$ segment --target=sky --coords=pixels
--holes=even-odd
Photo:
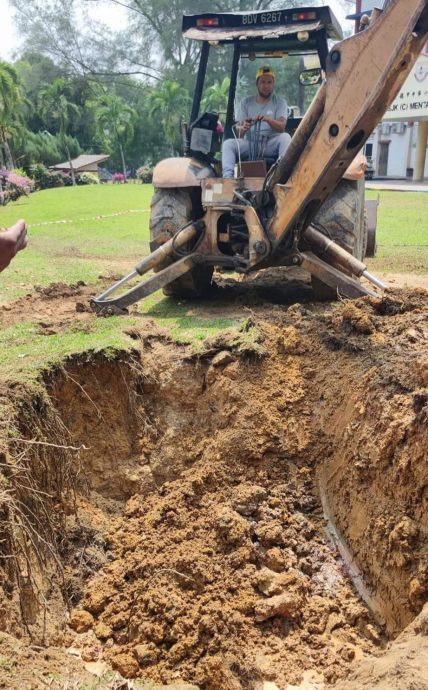
[[[14,24],[12,17],[13,12],[9,4],[8,0],[0,0],[0,59],[11,60],[15,51],[17,46],[20,46],[20,39]],[[96,7],[92,8],[91,14],[113,28],[118,29],[124,28],[125,24],[125,9],[116,5],[116,6],[106,0],[104,2],[96,3]]]
[[[20,40],[13,23],[12,18],[12,11],[7,0],[0,0],[0,59],[11,60],[16,47],[20,45]],[[96,10],[98,18],[112,27],[118,27],[118,24],[123,24],[125,10],[119,6],[106,2]],[[335,0],[326,0],[325,4],[331,7],[342,25],[348,28],[352,27],[352,23],[345,21],[345,13],[341,5]],[[352,12],[356,4],[350,0],[348,3],[349,9],[348,13]],[[304,0],[302,0],[302,6],[304,6]]]

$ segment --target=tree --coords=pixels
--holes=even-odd
[[[165,135],[166,140],[169,144],[171,149],[171,154],[174,155],[175,151],[174,145],[177,140],[179,129],[180,120],[186,113],[190,100],[188,92],[179,83],[169,80],[165,80],[160,87],[152,92],[150,100],[150,113],[152,116],[159,115]]]
[[[45,126],[40,116],[40,93],[56,79],[61,77],[66,78],[66,73],[65,69],[55,65],[51,59],[39,53],[29,52],[26,51],[14,65],[23,92],[30,105],[26,111],[26,118],[28,126],[32,131],[44,130]]]
[[[69,163],[72,180],[74,186],[76,183],[75,176],[70,153],[66,137],[69,127],[71,115],[79,115],[79,109],[76,104],[68,100],[69,92],[71,87],[70,82],[63,78],[55,79],[52,84],[44,89],[41,94],[41,114],[49,128],[52,123],[58,127],[58,132],[62,146],[66,154]]]
[[[98,130],[114,145],[118,147],[120,154],[124,176],[126,182],[127,174],[124,150],[124,145],[133,137],[135,123],[137,116],[136,111],[124,102],[117,94],[106,93],[101,95],[89,104],[94,110],[95,119],[97,123]]]
[[[59,135],[52,135],[47,132],[35,132],[24,130],[17,133],[14,137],[14,150],[21,166],[27,169],[38,162],[48,166],[57,164],[64,160],[63,141],[60,141]],[[67,146],[73,158],[84,152],[83,151],[77,140],[71,136],[66,136]]]
[[[10,168],[14,167],[12,153],[9,144],[9,139],[14,131],[15,133],[20,123],[19,105],[23,102],[23,98],[19,83],[17,74],[12,65],[5,62],[0,62],[0,152],[3,159],[3,163]]]
[[[254,11],[280,7],[310,6],[323,3],[318,0],[274,0],[198,0],[197,4],[192,0],[89,0],[76,0],[64,3],[60,0],[9,0],[16,11],[15,18],[21,33],[26,39],[27,49],[51,56],[56,64],[66,66],[68,70],[80,75],[91,75],[96,78],[116,78],[123,75],[138,75],[152,83],[166,77],[170,80],[189,85],[188,80],[193,75],[198,62],[201,46],[199,42],[184,40],[181,30],[181,15],[199,12],[214,12]],[[114,31],[93,18],[89,8],[107,2],[123,14],[127,14],[128,24],[124,31]],[[110,41],[104,40],[108,34]]]
[[[51,57],[55,64],[66,70],[68,74],[91,76],[96,79],[113,78],[125,75],[138,75],[150,79],[159,78],[158,71],[154,65],[144,63],[144,58],[150,54],[152,45],[145,35],[142,39],[137,32],[133,36],[133,41],[131,46],[129,40],[129,28],[122,31],[115,31],[98,20],[94,20],[88,8],[95,5],[97,1],[73,0],[66,2],[62,0],[9,0],[10,5],[15,9],[15,20],[21,35],[25,37],[26,51],[42,54]],[[126,1],[117,3],[121,12],[125,12]],[[107,34],[111,40],[106,41]]]
[[[227,107],[228,98],[230,83],[230,77],[226,77],[220,82],[216,82],[211,86],[207,88],[201,104],[203,110],[209,111],[213,110],[217,112],[225,111]]]

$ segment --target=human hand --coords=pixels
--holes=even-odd
[[[1,232],[0,233],[0,271],[4,270],[10,263],[14,257],[18,252],[26,247],[27,243],[27,227],[25,221],[21,219],[11,227]]]

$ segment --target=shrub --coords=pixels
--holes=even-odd
[[[97,176],[94,174],[90,172],[84,172],[80,174],[79,174],[76,179],[77,184],[82,185],[99,184],[99,180]]]
[[[100,167],[98,168],[99,176],[99,182],[102,183],[108,182],[112,180],[112,174],[106,169]]]
[[[112,178],[112,182],[115,183],[124,183],[125,181],[125,177],[123,173],[113,173]]]
[[[30,168],[30,174],[36,185],[37,189],[41,190],[65,186],[65,177],[69,177],[66,174],[60,171],[50,171],[42,164],[36,164]]]
[[[70,174],[66,173],[61,171],[60,174],[62,178],[63,184],[65,187],[74,185],[73,184],[73,181]]]
[[[14,167],[12,170],[12,172],[13,172],[24,177],[28,177],[27,172],[22,168],[18,167]]]
[[[0,191],[0,206],[3,206],[7,204],[11,199],[10,200],[10,195],[8,191]]]
[[[138,179],[143,183],[151,183],[153,178],[153,166],[149,165],[150,164],[146,164],[138,168],[137,173]]]

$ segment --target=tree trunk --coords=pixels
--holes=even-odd
[[[6,167],[4,152],[3,137],[2,131],[0,127],[0,168]]]
[[[7,134],[4,128],[5,127],[1,127],[1,142],[3,151],[2,160],[3,165],[9,169],[14,169],[14,163],[10,148],[7,139]]]
[[[4,141],[5,146],[5,150],[7,161],[7,165],[9,169],[13,169],[15,167],[11,151],[9,145],[7,141],[7,138],[5,138],[5,143]]]
[[[70,152],[68,146],[67,146],[64,141],[64,145],[66,152],[68,161],[70,166],[70,170],[72,181],[73,186],[76,186],[76,182],[75,175],[72,163]]]
[[[127,179],[126,166],[124,154],[122,146],[119,140],[119,146],[122,163],[123,172],[124,176],[124,183],[127,183]]]

